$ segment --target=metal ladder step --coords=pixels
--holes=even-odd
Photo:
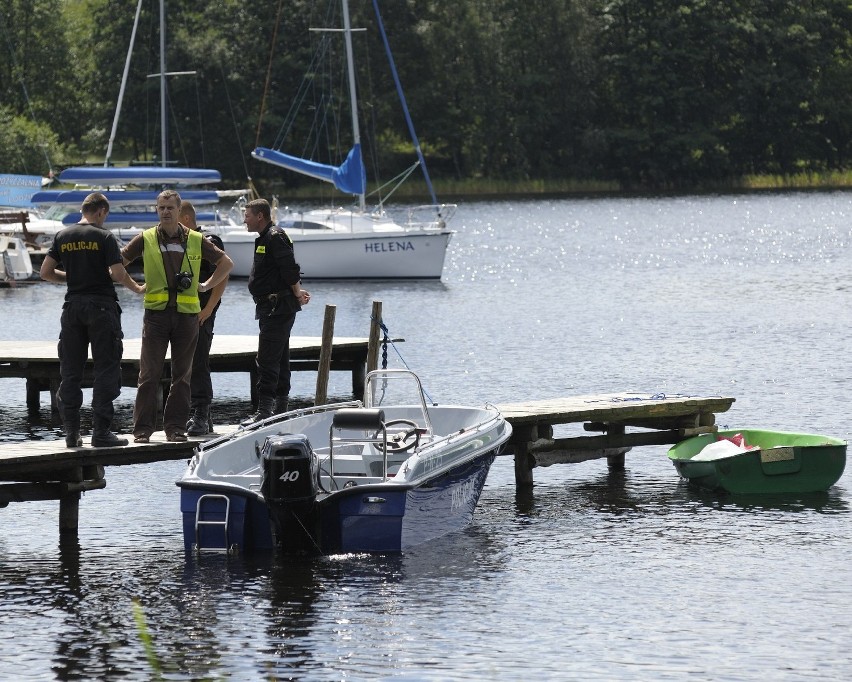
[[[232,549],[229,543],[228,528],[230,508],[230,499],[227,495],[208,493],[200,496],[197,502],[195,524],[195,542],[194,549],[198,552],[207,551],[231,553]],[[201,545],[200,530],[202,526],[222,527],[224,534],[224,546],[220,547],[205,547]],[[224,520],[202,520],[201,517],[205,500],[209,503],[215,500],[224,500],[225,503]],[[209,513],[221,514],[220,511],[209,510]]]

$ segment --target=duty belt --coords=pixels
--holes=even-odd
[[[271,303],[273,307],[277,306],[278,300],[282,297],[286,295],[286,292],[278,292],[269,294],[257,296],[253,296],[253,300],[256,305],[259,305],[265,303]]]

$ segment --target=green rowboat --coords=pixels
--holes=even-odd
[[[697,436],[681,442],[669,450],[668,455],[681,477],[698,486],[738,494],[767,493],[804,493],[824,491],[837,482],[845,468],[847,443],[843,440],[822,435],[746,429],[738,429]],[[759,448],[719,458],[701,461],[693,459],[706,447],[722,438],[731,438],[741,433],[747,445]]]

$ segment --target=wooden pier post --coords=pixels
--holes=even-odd
[[[382,305],[382,301],[373,301],[371,316],[370,330],[368,340],[366,371],[369,372],[378,368],[378,353],[381,328]]]
[[[336,305],[326,305],[323,327],[322,340],[319,357],[315,397],[314,405],[322,405],[327,403],[327,397],[330,369],[336,311]]]
[[[70,492],[61,496],[59,500],[59,530],[60,536],[65,536],[76,535],[78,531],[79,519],[79,503],[81,496],[81,492]]]

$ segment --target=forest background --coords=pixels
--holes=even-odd
[[[411,113],[435,184],[449,195],[516,191],[693,190],[779,185],[852,186],[852,2],[842,0],[382,0],[380,9]],[[169,77],[169,156],[176,164],[217,168],[228,182],[242,184],[250,176],[260,188],[300,190],[304,181],[292,173],[252,160],[250,150],[278,139],[287,153],[326,153],[332,139],[348,136],[349,115],[343,100],[326,100],[337,122],[320,124],[323,137],[304,148],[318,119],[320,81],[341,80],[344,72],[315,70],[311,79],[304,80],[319,36],[310,27],[340,26],[339,1],[291,0],[167,0],[167,71],[195,71],[195,75]],[[136,10],[136,0],[0,0],[0,173],[48,174],[68,165],[103,163]],[[405,169],[406,130],[370,0],[349,0],[353,27],[369,27],[354,35],[367,174],[387,178]],[[112,162],[160,161],[159,79],[147,77],[159,72],[159,4],[144,0]],[[287,118],[298,92],[311,106],[313,121],[302,123]],[[339,33],[330,50],[344,53]]]

